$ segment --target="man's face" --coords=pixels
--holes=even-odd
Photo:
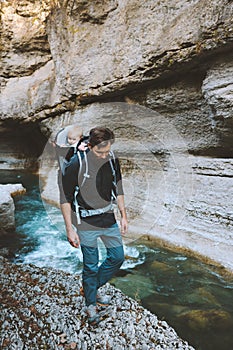
[[[109,154],[111,147],[111,143],[109,142],[106,146],[100,147],[100,145],[97,145],[91,148],[91,150],[97,158],[102,159],[106,159]]]

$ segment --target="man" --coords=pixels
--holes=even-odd
[[[61,208],[66,226],[67,238],[71,245],[77,248],[80,244],[83,255],[83,272],[82,276],[83,288],[87,309],[88,321],[93,324],[98,323],[100,319],[97,308],[97,304],[104,306],[109,305],[109,297],[98,295],[98,289],[113,277],[124,261],[124,254],[121,234],[126,234],[128,226],[122,186],[120,167],[118,159],[114,159],[110,156],[111,146],[114,141],[114,134],[110,129],[98,127],[90,131],[88,146],[88,150],[84,155],[82,161],[78,156],[73,158],[62,179],[64,192],[66,200],[61,203]],[[77,233],[72,226],[72,217],[74,214],[72,210],[72,205],[75,194],[76,185],[80,188],[76,197],[76,215],[81,219],[79,225],[76,225]],[[102,264],[98,266],[99,260],[97,238],[102,240],[106,248],[107,254],[106,258]],[[121,216],[121,233],[118,227],[113,210],[113,199],[114,195],[117,199],[117,203]]]

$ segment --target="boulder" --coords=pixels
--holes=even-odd
[[[0,194],[1,192],[0,201],[0,215],[1,229],[0,234],[3,234],[8,232],[9,231],[14,230],[15,226],[15,207],[14,202],[12,197],[15,195],[25,193],[26,189],[21,185],[23,184],[7,184],[5,185],[1,184],[0,187]]]

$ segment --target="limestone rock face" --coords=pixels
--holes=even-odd
[[[203,82],[202,90],[205,98],[210,107],[211,111],[211,119],[213,127],[218,133],[222,141],[224,146],[226,143],[228,147],[233,147],[233,99],[233,65],[232,60],[229,62],[223,63],[219,65],[215,65],[212,69],[209,70],[207,76]]]
[[[232,2],[225,0],[205,1],[205,6],[201,0],[157,1],[150,0],[142,4],[135,0],[125,1],[96,1],[88,2],[80,0],[70,1],[47,0],[42,2],[29,0],[13,2],[6,0],[2,5],[2,33],[3,58],[1,66],[2,72],[1,119],[12,118],[33,120],[61,114],[74,109],[81,103],[91,101],[95,98],[109,93],[117,94],[124,89],[132,89],[133,84],[150,82],[170,73],[178,72],[185,67],[199,66],[206,63],[205,58],[215,50],[229,50],[232,39]]]
[[[1,90],[0,101],[1,119],[26,119],[35,114],[37,110],[53,104],[52,97],[53,92],[52,85],[54,85],[53,67],[46,29],[46,19],[51,10],[50,1],[30,1],[26,0],[14,2],[10,1],[5,1],[1,3],[1,49],[2,59],[0,67],[1,77]]]
[[[204,150],[209,153],[212,148],[217,149],[219,144],[219,136],[215,131],[212,126],[210,115],[211,113],[210,107],[202,94],[201,87],[202,81],[190,74],[177,82],[174,82],[168,86],[160,87],[156,89],[152,88],[145,90],[143,94],[139,97],[142,104],[158,112],[166,118],[174,125],[186,144],[187,149],[191,152],[200,152]]]
[[[12,196],[23,193],[26,191],[24,187],[20,184],[9,184],[5,185],[0,185],[0,194],[1,192],[0,201],[0,217],[1,227],[0,234],[6,233],[11,230],[15,228],[15,219],[14,215],[15,209],[14,202]]]
[[[31,118],[29,117],[33,114],[35,119],[37,111],[40,111],[41,107],[51,105],[53,102],[53,95],[54,76],[53,61],[50,61],[44,65],[33,73],[32,75],[28,76],[21,77],[20,79],[16,77],[9,79],[5,87],[2,92],[0,101],[1,107],[2,119],[9,119],[10,116],[12,120],[13,119],[22,119],[27,120]]]
[[[175,1],[157,1],[151,0],[141,3],[135,0],[125,1],[105,1],[101,9],[98,1],[88,2],[77,1],[68,2],[66,8],[55,10],[48,22],[48,34],[52,54],[56,59],[55,65],[57,80],[59,87],[66,96],[76,94],[80,99],[119,90],[132,84],[149,80],[176,69],[177,65],[189,61],[202,54],[230,42],[232,38],[232,3],[228,1],[206,1],[203,7],[203,1]]]
[[[1,1],[1,49],[2,61],[0,67],[0,76],[6,78],[28,76],[51,59],[50,49],[47,38],[46,27],[46,23],[45,21],[50,11],[50,1],[38,1],[40,0],[32,1],[25,0],[23,1]]]

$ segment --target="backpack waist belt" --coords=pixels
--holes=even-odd
[[[103,208],[95,209],[85,210],[87,209],[81,209],[80,212],[81,217],[86,217],[95,215],[99,215],[107,212],[113,210],[114,207],[112,203],[107,206]]]

